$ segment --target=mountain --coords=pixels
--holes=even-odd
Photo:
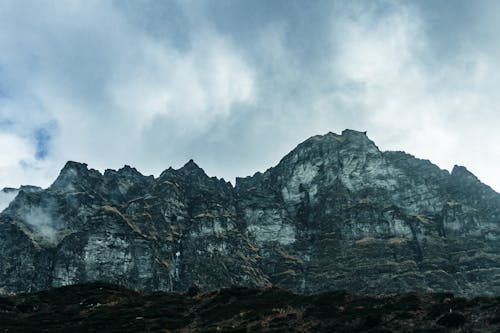
[[[178,170],[168,168],[159,177],[145,176],[129,165],[119,170],[106,170],[103,174],[80,163],[68,162],[50,187],[42,190],[20,190],[15,198],[0,215],[0,286],[2,293],[30,292],[61,286],[97,281],[119,284],[135,289],[150,290],[183,291],[195,284],[204,291],[236,285],[254,288],[275,286],[301,293],[340,290],[373,294],[446,291],[468,296],[500,294],[500,195],[481,182],[464,167],[457,166],[449,173],[428,162],[402,152],[383,152],[362,132],[346,130],[340,135],[332,133],[312,137],[299,145],[274,167],[250,177],[238,178],[234,187],[222,179],[210,177],[192,160]]]

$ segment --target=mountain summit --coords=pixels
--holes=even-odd
[[[456,166],[451,174],[426,161],[402,152],[383,152],[362,132],[346,130],[340,135],[332,133],[312,137],[299,145],[274,167],[250,177],[237,178],[235,186],[221,179],[210,177],[192,160],[178,170],[168,168],[157,178],[145,176],[127,165],[118,171],[108,170],[103,174],[80,163],[68,162],[52,185],[48,189],[33,191],[20,189],[16,197],[0,215],[0,292],[26,292],[85,282],[98,281],[121,284],[135,289],[182,291],[195,284],[205,290],[237,285],[252,287],[277,286],[304,293],[342,289],[360,293],[389,293],[411,291],[449,291],[465,295],[500,295],[500,195],[482,183],[464,167]]]

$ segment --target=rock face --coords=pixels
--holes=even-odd
[[[448,291],[466,295],[500,295],[500,195],[482,183],[463,167],[455,167],[451,174],[426,161],[401,152],[381,152],[365,133],[347,130],[340,135],[330,133],[308,139],[282,159],[277,166],[251,177],[237,179],[235,187],[222,179],[210,178],[192,160],[178,170],[168,168],[158,178],[144,176],[133,168],[126,166],[118,171],[108,170],[103,174],[80,163],[68,162],[52,185],[44,190],[21,190],[0,216],[0,287],[2,292],[23,292],[93,281],[116,283],[136,289],[182,291],[195,284],[204,290],[237,285],[251,287],[277,286],[303,293],[342,289],[362,293],[387,293],[413,291]]]

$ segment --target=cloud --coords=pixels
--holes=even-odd
[[[169,164],[165,157],[177,162],[171,152],[177,141],[194,140],[217,119],[226,117],[235,103],[251,103],[253,96],[253,71],[228,41],[209,30],[196,32],[189,50],[180,50],[171,45],[169,40],[160,42],[140,28],[135,26],[110,2],[82,2],[76,1],[64,6],[30,3],[35,8],[28,8],[23,2],[7,2],[3,4],[0,47],[9,51],[0,56],[0,63],[7,73],[2,83],[12,91],[2,106],[2,119],[17,126],[13,131],[21,137],[33,136],[35,149],[34,158],[40,160],[49,159],[60,165],[69,159],[85,161],[98,168],[117,167],[124,163],[135,162],[149,171],[159,172]],[[161,168],[150,168],[156,163],[154,155],[160,155]],[[20,162],[19,156],[5,157],[11,164]],[[37,108],[24,108],[27,103],[35,104]],[[155,123],[165,123],[165,128],[156,128]],[[5,168],[6,173],[12,174],[13,168]],[[32,113],[40,116],[30,119]]]
[[[33,234],[34,239],[39,242],[47,244],[51,246],[55,246],[59,240],[58,238],[59,234],[58,233],[62,227],[62,224],[56,219],[54,219],[51,209],[51,207],[30,207],[28,211],[21,217],[23,222],[30,228]]]
[[[368,10],[342,20],[336,30],[346,37],[340,44],[340,53],[334,64],[336,74],[356,87],[358,108],[370,110],[366,114],[367,126],[374,139],[385,149],[403,149],[420,157],[428,158],[443,168],[451,169],[454,163],[466,165],[476,173],[480,178],[498,189],[500,185],[495,169],[495,163],[488,162],[492,153],[498,156],[487,143],[499,140],[495,130],[499,123],[496,108],[498,101],[496,91],[499,63],[492,58],[499,54],[485,48],[463,48],[462,44],[454,46],[460,49],[453,57],[441,58],[441,51],[436,51],[434,36],[441,32],[429,30],[428,17],[422,16],[422,9],[412,6],[392,6],[382,17]],[[454,39],[455,29],[446,36]],[[489,28],[499,24],[490,22]],[[464,36],[464,41],[471,37]],[[472,21],[478,18],[468,18]]]
[[[0,132],[0,179],[4,180],[3,183],[6,186],[18,186],[14,180],[22,179],[31,182],[38,182],[41,175],[35,158],[35,150],[30,140],[18,136],[18,135]]]
[[[1,212],[6,208],[7,208],[11,201],[15,198],[18,193],[18,191],[0,191],[0,212]]]
[[[500,180],[495,170],[500,161],[500,152],[490,144],[499,140],[498,99],[500,46],[496,32],[500,25],[492,14],[498,6],[495,2],[458,2],[424,1],[416,3],[403,1],[349,2],[254,1],[161,2],[143,1],[77,1],[65,2],[3,1],[0,7],[0,133],[0,152],[0,186],[17,186],[21,183],[49,184],[67,159],[83,161],[98,169],[131,164],[146,173],[157,173],[171,165],[177,166],[194,157],[208,173],[230,179],[270,167],[298,143],[311,135],[350,128],[366,130],[382,149],[399,149],[430,159],[448,170],[456,163],[464,164],[486,182],[500,190]]]

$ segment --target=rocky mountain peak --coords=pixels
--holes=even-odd
[[[56,179],[50,188],[54,190],[61,190],[69,192],[79,191],[83,191],[86,189],[91,189],[102,181],[102,176],[97,170],[89,169],[87,164],[72,161],[68,161],[65,165]]]
[[[117,170],[110,169],[106,169],[104,173],[103,178],[105,183],[110,183],[119,181],[126,182],[139,183],[150,182],[154,180],[154,176],[146,176],[141,173],[135,168],[125,165],[125,166]]]
[[[60,173],[61,174],[63,175],[68,174],[75,175],[73,174],[78,174],[83,175],[88,172],[88,166],[86,163],[82,163],[74,161],[68,161],[64,166]]]
[[[234,188],[223,180],[208,176],[192,159],[179,169],[168,168],[157,178],[145,176],[129,165],[117,170],[107,170],[103,175],[82,163],[68,162],[50,188],[30,193],[22,191],[0,215],[0,288],[7,292],[29,291],[89,281],[103,281],[123,284],[137,289],[182,291],[193,285],[208,289],[237,285],[256,287],[278,286],[305,293],[344,288],[359,293],[387,293],[407,291],[451,291],[466,295],[500,294],[500,195],[484,184],[463,167],[455,167],[451,174],[428,162],[402,152],[381,152],[363,131],[345,130],[341,134],[329,133],[312,137],[297,146],[274,167],[250,177],[238,178]]]
[[[473,174],[465,167],[463,166],[455,165],[452,170],[451,175],[456,178],[458,178],[462,180],[466,180],[469,182],[479,183],[480,182],[478,178]]]
[[[368,137],[366,131],[359,131],[350,129],[346,129],[342,131],[341,136],[341,137],[354,140],[363,141],[371,141]]]
[[[6,194],[17,192],[19,191],[19,189],[10,187],[6,187],[1,190],[1,192],[2,192]]]
[[[22,185],[19,187],[19,191],[29,192],[33,193],[34,192],[38,192],[42,190],[42,188],[38,186],[28,185]]]
[[[144,177],[144,175],[137,170],[137,169],[128,165],[124,165],[123,167],[117,170],[117,173],[121,175],[132,177]]]
[[[344,139],[344,145],[349,148],[355,151],[360,151],[364,150],[372,152],[379,153],[379,149],[371,139],[367,136],[367,132],[363,132],[352,130],[344,130],[342,133],[341,138]]]
[[[195,163],[193,159],[188,160],[181,168],[177,169],[170,167],[162,172],[159,178],[170,177],[188,176],[190,175],[195,176],[198,178],[210,178],[206,174],[204,170]]]
[[[199,167],[197,163],[195,163],[193,159],[190,159],[189,161],[182,166],[179,170],[180,171],[186,173],[201,174],[206,175],[204,171],[201,167]]]
[[[336,155],[342,155],[343,157],[347,157],[355,155],[357,156],[376,155],[380,154],[378,147],[367,137],[366,132],[362,132],[353,130],[344,130],[341,135],[330,132],[324,135],[317,135],[310,138],[299,145],[283,159],[285,161],[291,157],[295,161],[302,159],[312,161],[310,160],[321,159],[328,161],[332,159]]]

